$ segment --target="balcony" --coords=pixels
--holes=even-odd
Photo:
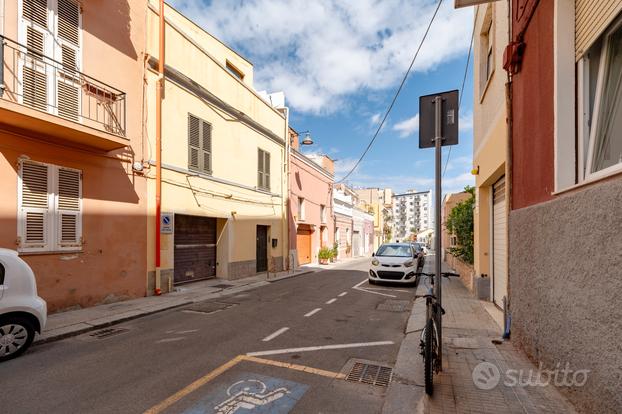
[[[126,138],[126,94],[121,91],[76,70],[76,57],[63,53],[63,63],[50,58],[34,50],[5,37],[0,36],[0,117],[0,128],[23,135],[34,136],[43,140],[105,151],[109,151],[125,147],[130,143]]]

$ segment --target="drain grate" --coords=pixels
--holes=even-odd
[[[358,362],[355,363],[350,372],[346,377],[347,381],[364,383],[383,387],[387,387],[390,382],[392,375],[392,368],[390,367],[371,364],[367,364]]]
[[[396,300],[390,299],[378,304],[376,309],[381,311],[398,312],[404,312],[410,310],[411,302],[407,300]]]
[[[121,334],[128,331],[130,329],[126,328],[117,328],[111,327],[113,328],[107,328],[96,331],[89,334],[87,335],[90,337],[94,339],[104,339]]]

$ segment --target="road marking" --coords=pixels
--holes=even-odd
[[[192,333],[200,331],[197,329],[193,329],[191,330],[178,331],[175,333],[181,334]]]
[[[242,355],[238,355],[238,356],[220,366],[204,376],[198,379],[163,401],[144,412],[144,414],[157,414],[162,412],[186,396],[236,365],[246,358]]]
[[[326,304],[330,304],[334,303],[337,299],[338,298],[333,298],[326,302]]]
[[[284,327],[276,331],[270,335],[261,340],[265,342],[266,342],[271,340],[275,338],[290,329],[288,328],[290,327]]]
[[[395,343],[392,341],[379,341],[377,342],[355,343],[345,344],[341,344],[318,346],[307,347],[299,348],[292,348],[252,352],[245,354],[248,356],[258,356],[275,355],[289,353],[305,352],[323,350],[341,349],[350,348],[367,347],[388,345],[392,345]]]
[[[368,293],[384,296],[395,298],[398,296],[377,292],[371,291],[361,287],[360,286],[365,283],[368,279],[363,280],[363,281],[352,287],[352,289]]]
[[[363,289],[369,290],[380,291],[385,291],[398,292],[409,293],[409,291],[400,289],[395,289],[377,288],[367,287]]]
[[[345,379],[345,374],[310,367],[296,364],[292,364],[284,362],[271,360],[247,355],[245,358],[245,360],[257,363],[274,366],[310,373],[335,379]]]
[[[346,295],[347,295],[348,292],[343,292],[341,293],[337,296],[342,297]]]
[[[170,338],[162,339],[155,342],[157,343],[166,343],[180,341],[186,339],[185,337],[176,337],[174,338]]]
[[[313,310],[304,315],[304,317],[309,317],[320,311],[321,311],[322,308],[317,308]]]

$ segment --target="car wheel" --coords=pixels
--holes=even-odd
[[[20,317],[6,317],[0,319],[0,362],[17,357],[26,351],[33,341],[35,334],[33,326],[27,319]]]

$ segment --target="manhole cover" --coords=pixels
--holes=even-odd
[[[389,299],[379,304],[376,309],[381,311],[398,312],[404,312],[410,310],[411,305],[410,301],[406,300],[397,300]]]
[[[104,339],[121,334],[128,331],[130,329],[126,328],[112,327],[111,328],[107,328],[96,331],[88,334],[89,337],[93,339]]]
[[[390,382],[392,374],[392,367],[356,362],[346,377],[347,381],[363,383],[383,387],[387,387]]]
[[[221,283],[222,284],[217,284],[209,287],[217,288],[221,288],[223,289],[228,288],[233,286],[235,286],[231,284]]]
[[[208,314],[224,310],[231,307],[237,305],[234,303],[212,302],[200,302],[192,305],[181,310],[182,312],[193,313],[199,313]]]

